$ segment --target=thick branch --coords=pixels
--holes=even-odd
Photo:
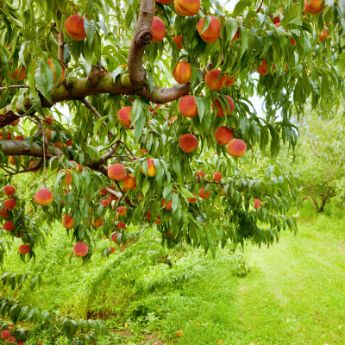
[[[143,59],[145,48],[152,40],[151,25],[155,10],[155,0],[141,0],[139,13],[137,25],[133,40],[132,40],[128,58],[128,65],[129,77],[132,85],[134,85],[137,89],[141,89],[145,83],[145,76],[146,72],[143,66]]]
[[[37,143],[32,142],[28,140],[0,140],[0,149],[4,155],[12,155],[10,156],[24,155],[36,157],[43,157],[43,149],[41,145]],[[62,151],[57,148],[53,147],[49,147],[47,151],[47,157],[59,156],[63,154]]]
[[[190,86],[189,83],[167,88],[158,88],[154,89],[151,93],[147,88],[145,88],[138,92],[140,95],[146,98],[152,102],[161,104],[170,102],[175,100],[189,93]]]

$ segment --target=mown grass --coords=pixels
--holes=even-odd
[[[170,250],[161,247],[157,233],[153,229],[149,229],[143,239],[125,250],[106,259],[96,253],[91,262],[83,265],[76,258],[69,261],[70,243],[61,229],[56,229],[45,250],[38,252],[36,263],[23,266],[15,255],[10,256],[3,269],[14,271],[38,271],[45,268],[47,272],[43,276],[43,285],[37,290],[24,289],[20,295],[22,304],[32,304],[47,310],[58,309],[62,312],[77,317],[102,318],[106,325],[106,334],[99,339],[99,345],[126,345],[135,344],[150,345],[159,340],[164,344],[193,345],[298,345],[321,344],[338,345],[345,344],[345,219],[332,211],[325,215],[317,216],[307,209],[302,209],[298,236],[288,233],[284,234],[278,244],[268,249],[247,246],[244,256],[252,271],[245,277],[239,277],[243,269],[242,254],[232,252],[228,249],[219,252],[215,259],[197,250],[181,247]],[[62,338],[58,344],[66,344]]]

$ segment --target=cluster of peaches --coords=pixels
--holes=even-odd
[[[14,325],[13,324],[10,324],[6,327],[0,332],[0,339],[4,341],[7,344],[13,344],[20,345],[24,345],[24,341],[22,340],[16,339],[16,338],[13,334],[14,329]]]

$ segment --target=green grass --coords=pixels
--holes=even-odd
[[[98,345],[129,345],[135,344],[150,345],[159,340],[168,345],[255,345],[300,345],[319,344],[340,345],[345,344],[345,220],[330,213],[316,217],[309,210],[303,210],[297,237],[289,233],[284,234],[278,244],[268,249],[249,246],[245,249],[246,264],[252,269],[246,277],[239,277],[243,262],[241,255],[227,249],[219,253],[215,259],[196,250],[181,247],[171,250],[162,248],[155,232],[150,229],[143,240],[107,259],[96,254],[90,263],[83,265],[77,260],[68,261],[70,244],[62,232],[56,231],[45,252],[39,252],[35,265],[22,266],[14,254],[6,263],[5,268],[14,271],[48,268],[42,287],[32,292],[28,289],[21,292],[20,299],[23,304],[31,304],[50,310],[57,308],[62,312],[77,317],[98,317],[106,321],[107,333],[99,339]],[[176,332],[182,330],[182,336],[177,337]],[[56,344],[64,344],[62,340]]]

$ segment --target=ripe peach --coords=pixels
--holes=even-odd
[[[74,245],[73,250],[74,254],[79,257],[83,257],[87,255],[89,248],[89,246],[84,242],[78,242]]]
[[[242,156],[246,153],[247,145],[243,140],[239,139],[233,139],[228,143],[227,148],[227,150],[230,155],[237,158]]]
[[[119,162],[108,167],[108,177],[113,180],[120,181],[124,180],[127,176],[127,175],[125,167],[121,164]]]
[[[195,174],[197,178],[198,181],[200,181],[200,180],[205,178],[206,177],[206,173],[204,171],[200,170],[195,173]]]
[[[78,41],[82,41],[86,38],[86,34],[84,26],[84,18],[77,14],[75,14],[70,16],[65,20],[64,25],[68,36],[74,40]]]
[[[67,185],[71,185],[72,183],[72,174],[70,169],[66,169],[65,171],[64,184]]]
[[[213,16],[209,16],[209,25],[205,27],[205,18],[207,17],[202,17],[197,24],[197,30],[199,35],[204,42],[208,43],[212,43],[216,41],[219,38],[221,30],[221,23],[219,19],[217,17]]]
[[[222,176],[221,172],[217,172],[219,171],[215,172],[213,175],[213,178],[214,182],[218,183],[219,182],[222,180]]]
[[[126,216],[127,214],[127,207],[123,206],[119,206],[117,209],[118,215],[121,216]]]
[[[16,200],[13,198],[9,199],[8,199],[4,201],[4,209],[8,211],[10,211],[14,209],[16,205]]]
[[[257,198],[255,198],[254,201],[254,208],[257,209],[261,207],[261,200]]]
[[[126,224],[124,222],[120,222],[117,224],[117,228],[120,229],[125,229],[126,228]]]
[[[323,42],[328,38],[330,33],[328,29],[326,28],[324,28],[321,32],[319,36],[320,41]]]
[[[143,164],[141,170],[142,173],[150,177],[155,177],[156,175],[156,170],[155,163],[153,158],[148,158]]]
[[[178,36],[174,36],[173,39],[176,45],[179,50],[183,48],[182,41],[183,43],[183,36],[181,35],[176,35]]]
[[[108,207],[111,201],[107,198],[106,199],[102,199],[100,202],[100,204],[104,207]]]
[[[167,202],[164,198],[162,201],[162,208],[163,208],[167,211],[171,211],[172,209],[172,200],[171,200]]]
[[[70,229],[73,228],[74,223],[74,219],[71,215],[67,214],[64,214],[62,219],[62,223],[63,225],[66,229]]]
[[[48,115],[49,116],[46,116],[44,120],[47,125],[51,126],[54,122],[54,118],[52,116]]]
[[[235,105],[233,99],[229,96],[225,96],[227,100],[228,104],[227,108],[225,109],[223,109],[222,105],[217,98],[214,102],[214,106],[216,109],[216,116],[219,117],[224,117],[224,115],[229,115],[234,111],[235,107]]]
[[[56,83],[60,84],[64,81],[65,77],[65,72],[66,74],[65,67],[60,63],[62,62],[59,62],[50,58],[47,61],[48,64],[51,71],[53,75],[53,81],[55,85]],[[60,75],[59,79],[57,79],[58,75],[58,70]]]
[[[199,195],[202,199],[206,199],[210,197],[211,196],[211,192],[207,190],[203,187],[199,190]]]
[[[262,60],[260,65],[258,66],[257,71],[261,76],[266,76],[269,72],[269,71],[268,67],[267,62],[266,60]]]
[[[4,194],[8,196],[13,196],[15,194],[16,190],[16,188],[12,185],[7,185],[3,187]]]
[[[121,234],[118,232],[113,232],[111,235],[111,239],[113,242],[117,242],[117,240],[121,238]]]
[[[204,78],[205,82],[209,89],[215,91],[219,91],[224,85],[227,77],[225,76],[227,75],[222,74],[222,71],[218,69],[212,69],[214,70],[207,71]]]
[[[180,113],[184,116],[192,118],[198,115],[198,110],[196,102],[195,97],[191,95],[187,95],[180,98],[179,101],[178,105]]]
[[[128,174],[126,178],[123,181],[122,188],[124,192],[126,192],[130,190],[134,190],[136,187],[136,179],[134,175],[130,174]]]
[[[179,83],[182,84],[187,83],[191,80],[192,74],[192,69],[191,65],[187,62],[183,61],[181,61],[177,63],[173,71],[173,75],[175,80]]]
[[[316,14],[321,13],[324,8],[324,1],[322,0],[305,0],[304,3],[304,11],[305,13]]]
[[[25,255],[30,253],[31,250],[30,245],[25,244],[21,244],[23,245],[20,245],[18,249],[18,253],[21,255]]]
[[[191,203],[196,203],[198,200],[197,196],[193,197],[188,198],[188,202]]]
[[[166,34],[166,30],[165,25],[162,19],[156,16],[154,16],[152,22],[151,28],[152,34],[152,42],[158,42],[162,41]]]
[[[7,330],[2,330],[0,336],[1,339],[4,340],[10,338],[11,336],[10,330],[5,329]]]
[[[290,44],[294,46],[298,43],[296,41],[295,38],[291,37],[290,40]]]
[[[21,81],[25,79],[26,77],[26,68],[23,66],[18,66],[11,75],[11,79],[18,81]]]
[[[0,209],[0,217],[6,219],[9,217],[8,211],[4,208],[4,207]]]
[[[182,151],[186,153],[190,153],[194,151],[198,148],[198,139],[192,134],[184,134],[179,136],[179,146]]]
[[[174,0],[174,7],[177,14],[181,16],[193,16],[199,12],[200,6],[200,0]]]
[[[97,228],[101,227],[104,223],[103,219],[101,218],[93,218],[91,222],[92,226],[96,228]]]
[[[130,128],[131,124],[131,111],[132,107],[130,106],[124,106],[126,107],[122,107],[118,112],[118,114],[117,116],[120,123],[126,128]]]
[[[36,192],[34,196],[34,202],[39,205],[44,206],[48,206],[52,204],[53,200],[53,195],[48,188],[42,188]]]
[[[223,145],[225,145],[229,143],[233,138],[233,130],[225,126],[221,126],[217,128],[214,135],[216,140],[218,144]]]
[[[3,229],[10,232],[14,230],[15,228],[15,226],[13,222],[11,221],[6,221],[5,223],[4,221],[3,228]]]

